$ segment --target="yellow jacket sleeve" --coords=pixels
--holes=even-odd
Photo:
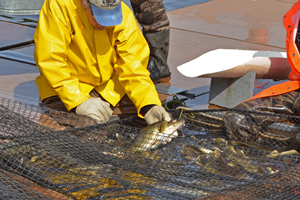
[[[68,54],[67,56],[68,49],[72,36],[72,27],[68,17],[69,13],[70,14],[66,7],[61,7],[57,0],[53,0],[51,1],[45,1],[45,2],[40,12],[39,24],[38,24],[34,38],[36,42],[35,60],[41,73],[46,79],[48,83],[58,95],[65,104],[68,110],[69,110],[88,99],[90,95],[85,93],[80,90],[79,82],[78,78],[71,76],[68,66]],[[44,91],[40,91],[41,94]]]
[[[149,56],[149,47],[137,24],[132,12],[126,13],[130,16],[123,16],[125,21],[123,22],[124,26],[122,31],[116,31],[118,34],[116,44],[116,49],[118,57],[115,69],[118,75],[121,84],[125,91],[125,92],[132,101],[137,109],[138,113],[140,113],[140,109],[144,106],[153,104],[157,105],[161,105],[156,89],[152,81],[149,76],[150,74],[147,68]]]

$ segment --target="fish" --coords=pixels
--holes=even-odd
[[[127,146],[132,150],[136,152],[145,151],[158,148],[161,144],[171,141],[172,134],[173,134],[180,128],[184,125],[185,121],[184,119],[175,119],[168,122],[169,121],[164,121],[158,122],[148,126],[141,130],[140,134],[135,137],[133,141],[129,144]]]
[[[271,158],[287,155],[300,155],[300,154],[297,150],[293,150],[281,152],[280,153],[276,150],[272,151],[269,155],[266,156]]]
[[[237,146],[251,148],[255,148],[260,150],[269,151],[269,152],[273,151],[273,148],[268,147],[268,146],[256,143],[251,142],[247,142],[247,143],[234,140],[226,140],[223,138],[213,138],[213,141],[217,143],[222,145],[226,145],[227,146],[229,144],[233,146]]]

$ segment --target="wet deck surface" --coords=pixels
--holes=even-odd
[[[1,26],[0,33],[0,50],[3,50],[12,48],[21,43],[21,44],[33,42],[33,37],[35,30],[34,28],[29,27],[25,26],[21,26],[17,24],[4,22],[5,21],[0,21],[0,28]]]
[[[283,16],[292,6],[297,0],[218,0],[204,1],[202,0],[188,1],[191,6],[174,4],[170,1],[165,0],[171,27],[170,51],[168,61],[172,74],[172,78],[168,85],[188,90],[191,93],[201,93],[209,91],[210,83],[210,78],[186,78],[177,71],[177,66],[196,58],[209,51],[221,48],[226,49],[256,50],[267,51],[285,51],[285,30],[283,26],[282,19]],[[0,97],[9,98],[34,104],[38,102],[39,98],[38,91],[34,81],[39,74],[38,68],[34,65],[8,59],[0,58]],[[7,50],[29,55],[33,55],[34,51],[34,44],[32,44],[36,16],[27,17],[30,19],[25,21],[22,16],[8,18],[0,16],[0,51]],[[208,109],[208,94],[190,100],[186,101],[188,107],[199,109]],[[260,86],[268,83],[265,88],[275,83],[271,80],[260,81],[255,92],[256,94]],[[179,95],[178,98],[185,98]]]

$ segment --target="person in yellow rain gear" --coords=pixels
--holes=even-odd
[[[39,20],[34,37],[36,47],[34,57],[41,74],[36,79],[41,101],[50,108],[62,111],[66,111],[89,117],[98,123],[107,122],[117,106],[122,111],[122,105],[133,104],[137,115],[146,120],[148,125],[163,120],[170,121],[171,117],[162,106],[157,92],[147,68],[149,56],[149,46],[138,26],[133,13],[127,5],[120,0],[46,0],[40,12]]]

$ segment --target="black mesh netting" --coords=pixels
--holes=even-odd
[[[43,106],[35,106],[0,98],[0,199],[300,199],[300,169],[298,151],[300,140],[298,135],[300,128],[300,118],[296,117],[230,109],[222,110],[213,110],[191,111],[169,110],[174,118],[183,118],[186,122],[178,131],[178,136],[170,142],[151,149],[148,144],[147,139],[148,133],[155,132],[157,126],[142,130],[146,126],[144,120],[137,117],[97,125],[89,119],[76,115],[50,110]],[[152,136],[150,143],[154,145],[158,144],[158,139]],[[139,136],[139,142],[145,140],[145,142],[137,143],[136,137]],[[159,141],[167,141],[166,138],[160,137]]]

